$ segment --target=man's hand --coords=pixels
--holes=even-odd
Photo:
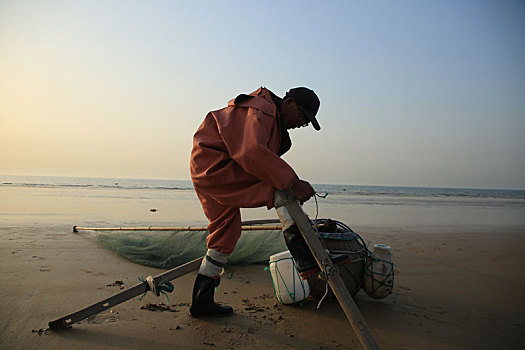
[[[301,204],[305,202],[309,199],[314,196],[316,192],[313,188],[307,181],[300,180],[291,186],[291,190],[296,197],[301,203]]]

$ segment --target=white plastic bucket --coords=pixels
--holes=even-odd
[[[310,292],[309,286],[307,281],[301,278],[297,269],[294,261],[289,251],[285,251],[280,253],[270,256],[269,267],[274,288],[277,298],[281,304],[291,304],[299,302],[305,299],[309,296]]]

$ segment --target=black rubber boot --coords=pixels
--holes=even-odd
[[[197,274],[192,295],[192,304],[189,310],[190,316],[195,318],[220,315],[231,315],[233,312],[233,308],[229,306],[222,306],[214,302],[214,293],[215,289],[220,283],[220,278],[214,278],[199,274]]]
[[[316,261],[311,252],[298,227],[295,224],[284,231],[283,231],[285,242],[291,254],[295,261],[298,270],[301,277],[304,279],[311,277],[320,271]],[[329,254],[331,259],[334,264],[343,264],[350,260],[350,256],[346,254]]]

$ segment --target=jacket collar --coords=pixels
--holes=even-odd
[[[269,90],[263,87],[262,87],[248,95],[244,94],[239,94],[236,98],[229,101],[227,106],[237,106],[244,107],[255,108],[263,112],[263,113],[275,116],[277,111],[276,110],[276,106],[273,101]]]

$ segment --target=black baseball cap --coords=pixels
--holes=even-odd
[[[319,109],[320,105],[320,101],[318,97],[313,90],[309,89],[305,87],[297,87],[289,90],[286,94],[284,98],[293,98],[299,108],[305,115],[312,124],[315,130],[320,131],[320,125],[315,117]]]

